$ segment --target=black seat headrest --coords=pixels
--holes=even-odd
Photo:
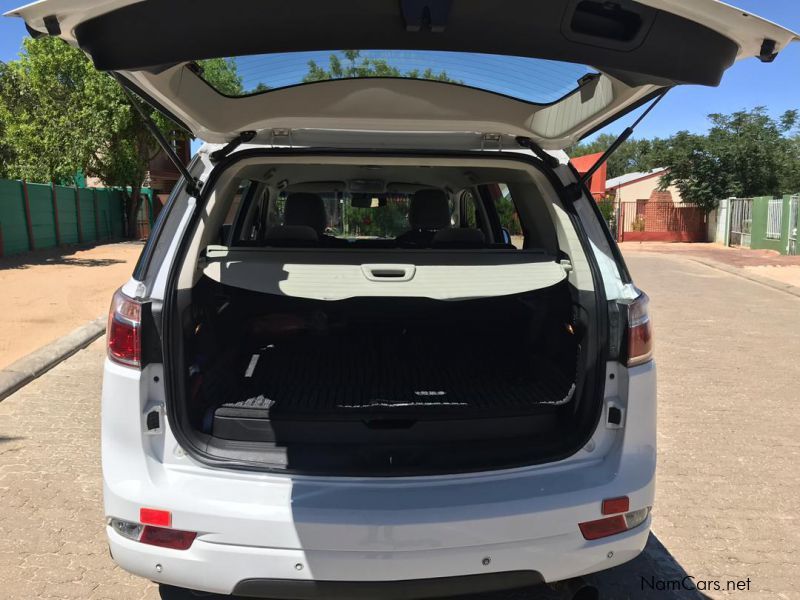
[[[425,189],[416,192],[410,200],[408,218],[410,225],[413,229],[426,230],[437,230],[446,228],[450,226],[450,209],[446,193],[440,189]]]
[[[291,248],[297,247],[302,248],[317,247],[319,239],[316,233],[311,227],[305,226],[275,226],[268,230],[264,238],[264,245],[272,247]]]
[[[298,192],[288,194],[285,205],[284,214],[284,226],[306,226],[312,228],[318,236],[323,234],[327,224],[327,215],[322,197],[314,193]]]
[[[481,248],[485,248],[485,235],[481,230],[473,228],[447,228],[439,231],[433,236],[431,244],[432,248],[449,248],[458,249]]]

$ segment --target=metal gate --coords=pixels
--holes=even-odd
[[[798,255],[797,246],[798,211],[798,203],[800,203],[800,196],[796,195],[790,198],[790,204],[788,230],[788,239],[787,254],[792,255]]]
[[[783,198],[774,198],[768,201],[768,208],[766,234],[766,239],[777,240],[781,239],[782,226],[783,204]]]
[[[735,198],[730,200],[731,219],[729,245],[734,246],[750,247],[751,243],[752,213],[752,199],[745,199]]]

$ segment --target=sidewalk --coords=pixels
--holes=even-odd
[[[785,256],[770,250],[753,250],[746,248],[735,248],[709,243],[672,243],[650,242],[627,242],[619,245],[624,255],[639,252],[651,252],[666,255],[676,255],[695,260],[711,266],[725,267],[730,272],[735,272],[757,281],[763,279],[787,286],[800,287],[800,256]]]
[[[0,369],[85,324],[106,314],[113,291],[129,278],[143,246],[137,241],[94,246],[90,248],[65,248],[36,252],[0,260],[0,365]]]

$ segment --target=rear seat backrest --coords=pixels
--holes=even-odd
[[[446,193],[440,189],[424,189],[415,193],[410,200],[408,218],[411,229],[397,237],[397,242],[401,245],[408,245],[418,247],[429,247],[436,232],[450,227],[450,209]]]
[[[318,245],[319,238],[315,230],[309,226],[301,225],[285,225],[270,228],[267,232],[264,239],[265,245],[277,247],[312,247]]]
[[[485,248],[486,244],[485,235],[481,230],[472,228],[448,228],[439,231],[432,237],[431,248],[447,248],[458,249]]]

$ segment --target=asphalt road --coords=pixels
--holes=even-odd
[[[653,535],[645,553],[632,563],[592,577],[606,599],[683,599],[704,598],[790,599],[800,597],[795,574],[800,573],[800,531],[797,514],[800,483],[797,400],[800,396],[800,299],[694,262],[685,257],[634,252],[628,262],[638,284],[651,295],[659,369],[659,471]],[[104,540],[99,453],[99,397],[103,340],[74,356],[0,404],[0,596],[9,599],[54,598],[159,598],[157,587],[117,569],[108,556]],[[740,582],[749,592],[664,590],[688,575],[699,581]],[[535,590],[493,595],[492,600],[538,598]],[[658,588],[649,591],[642,579]]]

